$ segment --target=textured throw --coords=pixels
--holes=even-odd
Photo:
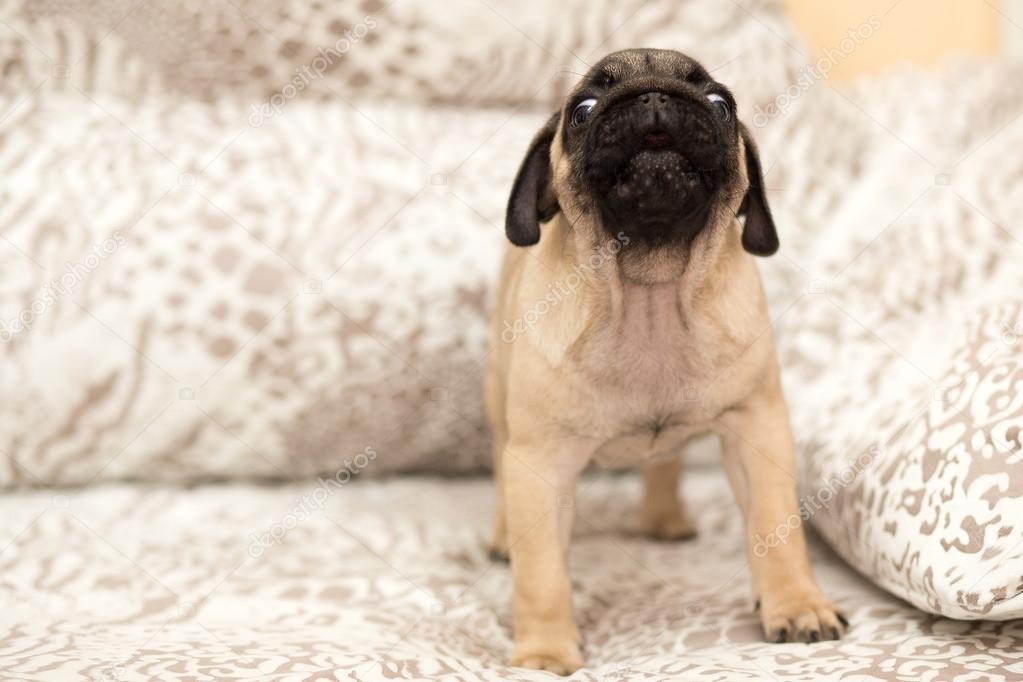
[[[444,10],[416,0],[344,2],[26,2],[6,2],[1,29],[17,39],[0,42],[0,168],[0,386],[5,396],[0,418],[0,485],[81,484],[104,479],[191,480],[217,478],[275,478],[331,471],[369,447],[379,453],[367,476],[392,471],[479,471],[489,463],[480,401],[488,298],[504,244],[502,224],[508,189],[525,146],[575,74],[610,50],[642,44],[692,49],[747,105],[766,105],[795,75],[799,57],[778,35],[795,42],[773,2],[723,3],[713,0],[548,3],[459,1]]]
[[[23,680],[258,680],[375,682],[379,680],[553,680],[550,674],[505,666],[511,650],[510,575],[507,564],[489,562],[485,552],[493,500],[489,482],[419,478],[387,482],[363,481],[341,488],[308,485],[268,488],[239,484],[191,489],[129,485],[99,486],[80,493],[18,492],[0,500],[0,538],[34,522],[0,557],[0,575],[8,594],[0,619],[0,678]],[[910,680],[1017,680],[1023,672],[1023,627],[1018,623],[963,623],[925,615],[871,586],[818,543],[811,545],[822,588],[848,611],[854,626],[843,641],[814,644],[765,644],[750,593],[741,521],[722,474],[695,475],[687,484],[701,535],[689,543],[661,543],[637,537],[636,508],[641,490],[635,477],[582,481],[571,557],[576,607],[588,665],[570,679],[588,682],[752,680]]]

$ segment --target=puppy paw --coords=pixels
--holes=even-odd
[[[808,590],[784,595],[765,595],[761,601],[761,619],[766,639],[771,642],[781,643],[790,642],[801,642],[812,643],[820,641],[840,639],[848,627],[849,623],[846,617],[828,600],[816,590]]]
[[[640,528],[642,533],[656,539],[664,541],[674,541],[691,539],[697,535],[696,526],[688,516],[676,509],[669,512],[652,512],[646,511],[641,515]]]
[[[560,675],[569,675],[583,666],[583,660],[579,646],[573,640],[566,640],[561,642],[550,641],[516,644],[514,653],[510,661],[511,666],[547,671]]]

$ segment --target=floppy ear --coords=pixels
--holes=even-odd
[[[533,139],[515,178],[506,212],[506,236],[515,246],[531,246],[540,240],[540,222],[547,222],[561,209],[552,188],[550,161],[550,150],[560,117],[560,113],[555,113]]]
[[[779,249],[779,240],[771,213],[766,198],[762,170],[756,145],[746,125],[739,124],[745,151],[745,161],[749,187],[738,212],[740,216],[745,215],[745,223],[741,239],[743,247],[747,252],[760,256],[770,256]]]

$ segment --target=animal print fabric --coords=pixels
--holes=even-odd
[[[846,94],[819,92],[800,109],[774,120],[762,136],[765,155],[779,161],[767,179],[783,230],[782,256],[763,263],[764,276],[773,291],[771,303],[801,466],[803,512],[843,558],[887,589],[926,611],[964,619],[1019,618],[1023,613],[1023,446],[1023,301],[1020,270],[1023,242],[1018,217],[1023,206],[1023,157],[1005,152],[1023,145],[1023,90],[1005,84],[1022,82],[1020,65],[963,65],[948,67],[936,78],[910,72],[863,84]],[[921,95],[908,102],[898,93],[913,90]]]
[[[1018,65],[968,64],[874,79],[841,93],[820,79],[790,89],[806,59],[772,3],[709,2],[566,5],[573,21],[540,20],[540,3],[466,3],[465,14],[428,12],[423,4],[400,0],[390,4],[177,4],[153,11],[149,4],[3,3],[0,87],[0,263],[1,485],[78,485],[107,480],[285,479],[339,471],[350,479],[397,471],[468,472],[486,467],[487,453],[479,391],[489,296],[501,250],[504,196],[523,149],[584,59],[621,46],[657,43],[690,51],[733,88],[761,146],[770,199],[781,230],[782,253],[762,262],[799,452],[803,513],[840,556],[887,590],[926,611],[966,619],[1023,616],[1021,572],[1020,359],[1023,316],[1018,274],[1023,160],[1011,151],[1023,144],[1023,93]],[[317,68],[321,37],[335,66]]]
[[[270,487],[236,483],[191,489],[147,484],[106,484],[76,492],[35,490],[8,493],[0,501],[0,595],[0,677],[13,680],[290,680],[550,680],[551,674],[506,667],[511,648],[510,575],[507,563],[492,563],[485,554],[493,502],[489,480],[408,477],[384,482],[366,480],[341,487],[307,483]],[[578,520],[571,552],[576,608],[588,665],[570,679],[588,682],[740,680],[1016,681],[1023,670],[1023,626],[1018,622],[961,622],[924,614],[878,590],[815,540],[810,547],[822,587],[848,611],[853,625],[844,640],[811,645],[764,643],[750,593],[741,519],[722,473],[704,471],[685,483],[699,530],[698,538],[684,543],[656,542],[637,536],[638,477],[605,475],[582,482],[576,501]]]
[[[276,98],[340,100],[353,107],[370,98],[430,104],[556,108],[576,77],[606,52],[638,45],[669,48],[698,47],[706,65],[724,76],[748,101],[767,102],[794,76],[800,64],[792,51],[798,41],[781,17],[779,0],[744,0],[743,4],[710,0],[569,0],[553,3],[542,0],[450,0],[440,5],[422,0],[340,0],[336,2],[251,0],[212,3],[192,0],[167,4],[116,0],[37,0],[32,2],[7,0],[5,22],[23,39],[10,41],[3,56],[5,84],[24,90],[51,76],[44,88],[66,88],[68,80],[91,93],[104,93],[135,101],[170,98],[211,101],[230,96],[249,105],[269,104],[277,114]]]
[[[332,471],[368,448],[377,454],[366,476],[394,471],[477,472],[489,464],[481,403],[487,307],[503,249],[503,205],[522,151],[573,76],[608,50],[638,44],[701,46],[702,58],[748,102],[767,102],[794,76],[798,62],[777,36],[788,32],[774,2],[720,3],[712,0],[548,3],[460,0],[442,5],[411,0],[312,3],[194,1],[177,3],[13,1],[2,3],[0,107],[0,235],[0,384],[5,396],[0,416],[0,485],[78,485],[104,479],[197,480],[239,477],[267,479]]]

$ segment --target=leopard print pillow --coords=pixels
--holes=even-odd
[[[638,43],[689,48],[733,83],[738,97],[751,104],[768,100],[794,76],[801,58],[774,34],[789,35],[775,2],[720,3],[715,0],[548,3],[542,0],[495,4],[466,0],[447,12],[417,1],[159,3],[106,2],[6,2],[3,22],[19,39],[0,43],[3,183],[0,187],[0,382],[6,398],[0,417],[0,485],[82,484],[105,479],[287,478],[352,468],[365,475],[414,470],[449,472],[481,470],[489,463],[480,391],[489,295],[504,247],[503,208],[521,152],[585,59]]]
[[[872,81],[841,95],[821,88],[761,132],[763,154],[779,162],[767,180],[782,229],[782,256],[761,263],[769,286],[787,396],[801,459],[802,514],[785,526],[811,521],[841,556],[880,585],[922,609],[949,617],[1006,619],[1023,617],[1023,448],[1023,296],[1019,285],[1023,238],[1018,218],[1023,208],[1023,158],[1007,151],[1023,145],[1023,128],[1016,119],[1023,106],[1022,68],[992,64],[952,67],[936,78],[907,73]],[[765,550],[789,529],[780,528],[774,537],[762,539]]]
[[[578,76],[608,51],[639,46],[670,48],[691,52],[751,105],[767,103],[796,79],[804,61],[798,39],[782,17],[780,0],[744,0],[743,4],[708,0],[594,0],[487,2],[457,0],[440,11],[430,3],[401,0],[340,0],[332,2],[244,0],[222,3],[193,0],[151,4],[121,0],[38,2],[8,0],[5,22],[23,38],[0,48],[5,86],[34,89],[46,75],[51,79],[42,87],[67,87],[68,81],[86,91],[116,94],[130,100],[147,100],[164,95],[211,100],[228,96],[244,100],[254,121],[279,116],[293,100],[336,99],[360,108],[366,100],[383,98],[414,103],[555,108]]]

